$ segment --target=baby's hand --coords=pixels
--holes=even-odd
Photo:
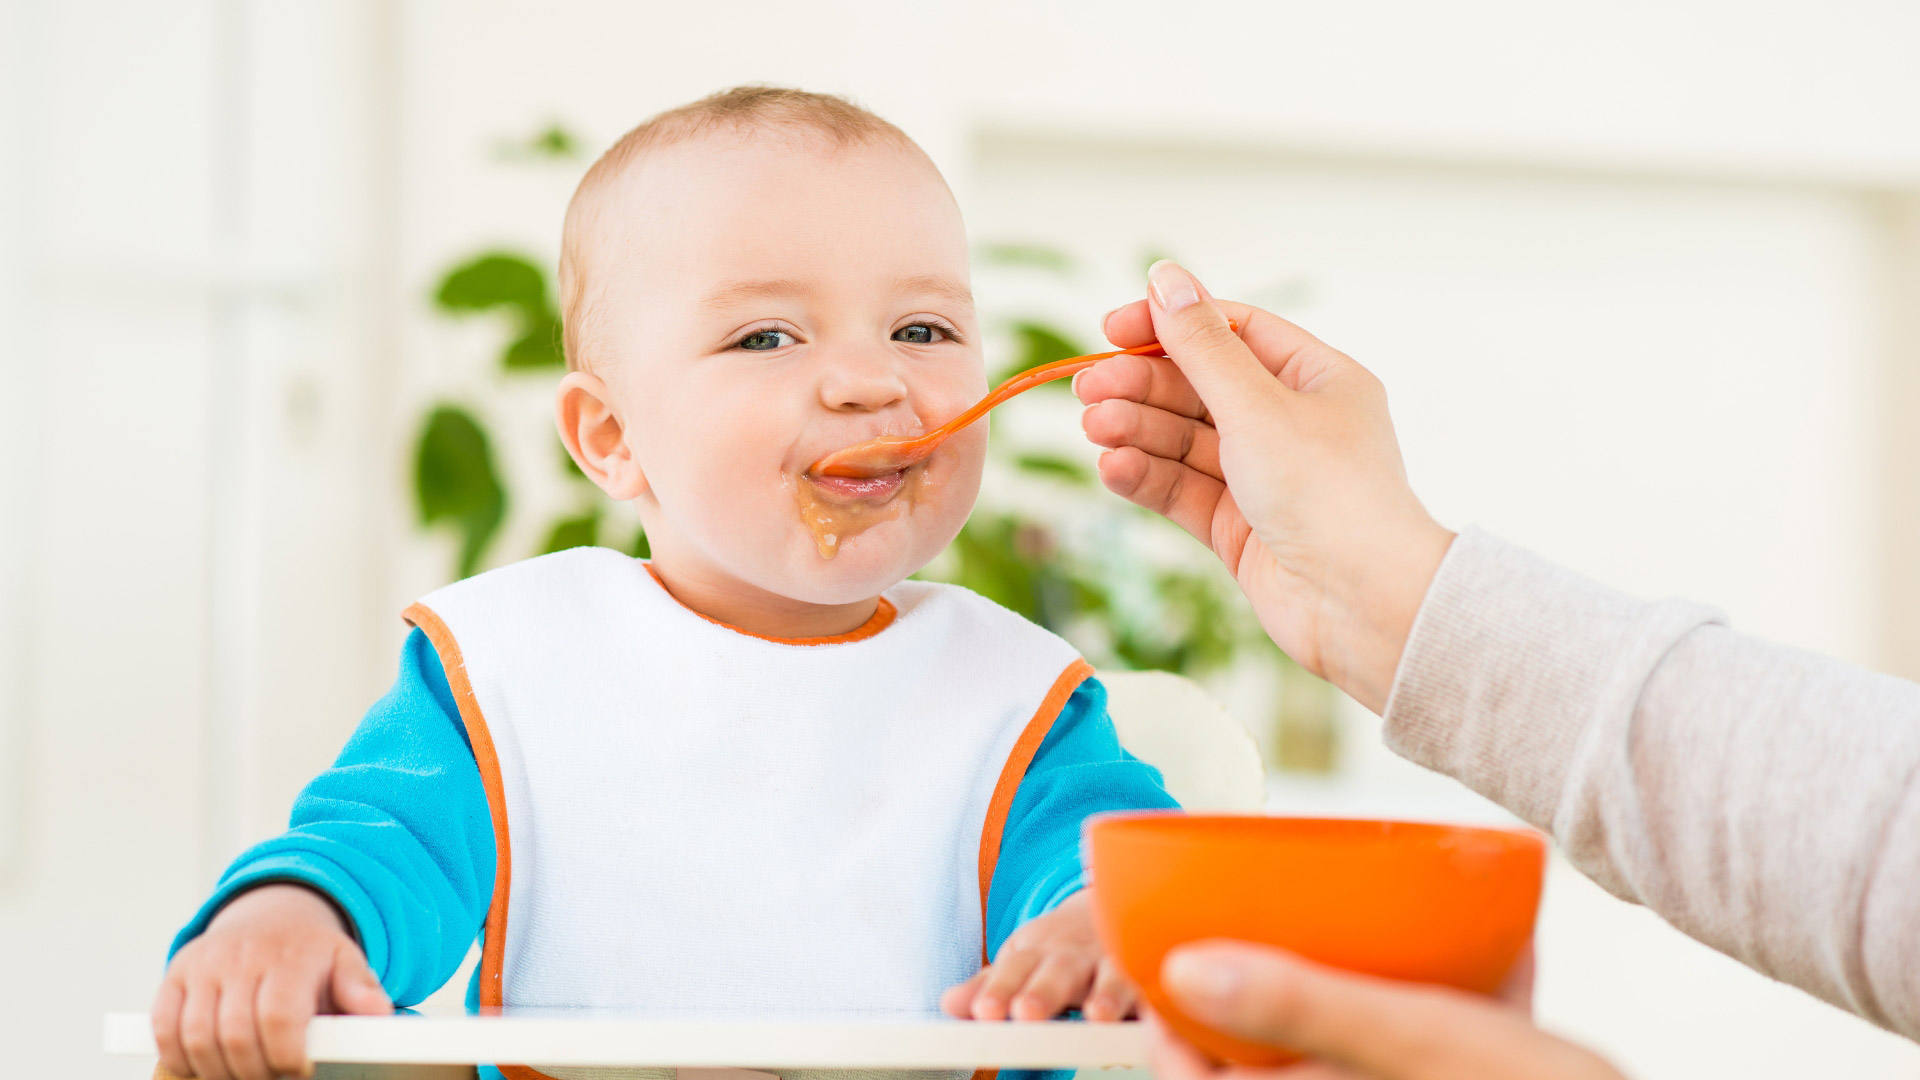
[[[312,1076],[305,1050],[306,1023],[316,1012],[370,1014],[390,1013],[392,1005],[333,907],[317,893],[299,885],[267,885],[242,894],[219,912],[202,935],[175,953],[156,998],[151,1015],[163,1067],[174,1075],[202,1080],[269,1080],[282,1075]]]
[[[1090,893],[1084,889],[1050,912],[1020,927],[1003,945],[995,962],[962,984],[947,990],[941,1002],[944,1011],[957,1018],[981,1020],[1046,1020],[1077,1004],[1088,1021],[1122,1020],[1134,1011],[1138,997],[1134,987],[1102,950],[1093,927]]]

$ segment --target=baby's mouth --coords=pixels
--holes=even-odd
[[[804,473],[802,477],[824,496],[833,501],[855,503],[879,503],[890,499],[898,493],[904,485],[907,470],[903,469],[874,477],[825,476],[812,473]]]
[[[911,514],[927,483],[924,463],[875,477],[823,476],[803,471],[793,490],[803,526],[811,533],[822,559],[833,559],[843,543],[877,525]]]

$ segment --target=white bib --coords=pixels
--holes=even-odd
[[[888,591],[874,620],[853,634],[801,644],[755,637],[689,611],[660,586],[645,563],[606,549],[579,548],[519,563],[445,587],[410,608],[406,618],[428,634],[448,675],[489,796],[497,849],[496,885],[482,952],[481,1003],[733,1013],[934,1011],[941,993],[982,966],[984,896],[1011,794],[1061,706],[1090,670],[1067,642],[961,587],[907,581]]]

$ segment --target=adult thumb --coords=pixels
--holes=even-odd
[[[1160,344],[1193,387],[1216,421],[1260,400],[1260,396],[1286,391],[1231,326],[1227,317],[1190,272],[1171,260],[1161,259],[1149,267],[1149,312]]]
[[[1170,954],[1163,968],[1163,983],[1181,1008],[1200,1021],[1250,1041],[1287,1048],[1379,1076],[1415,1080],[1426,1078],[1477,1077],[1481,1080],[1618,1077],[1616,1072],[1586,1051],[1539,1031],[1519,1014],[1492,1001],[1441,988],[1421,986],[1333,970],[1280,951],[1233,942],[1215,942],[1186,947]]]
[[[393,1011],[391,1000],[357,949],[344,945],[336,955],[330,989],[335,1005],[343,1014],[380,1015]]]

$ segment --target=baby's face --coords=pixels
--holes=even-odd
[[[866,481],[811,477],[806,468],[830,451],[883,434],[917,433],[942,423],[983,395],[986,390],[963,226],[952,196],[925,159],[892,145],[857,145],[835,151],[778,134],[711,136],[655,152],[620,183],[593,243],[594,311],[589,349],[646,483],[637,503],[657,559],[808,604],[844,604],[869,598],[921,568],[951,541],[970,512],[980,481],[988,430],[978,423],[906,472]]]

